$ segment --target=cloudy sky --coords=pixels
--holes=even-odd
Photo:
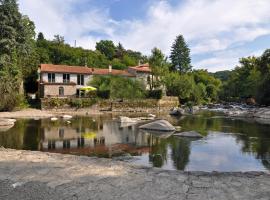
[[[57,34],[64,36],[66,41],[72,45],[77,41],[77,45],[90,49],[94,49],[96,41],[103,39],[108,39],[112,40],[116,43],[120,42],[127,48],[143,52],[144,54],[149,55],[153,47],[158,47],[167,55],[169,55],[171,45],[177,35],[183,34],[191,50],[192,63],[195,68],[203,68],[212,71],[231,69],[237,64],[240,57],[255,55],[260,55],[266,48],[270,48],[270,0],[19,0],[20,10],[31,18],[35,23],[37,32],[43,32],[46,38],[51,39]]]

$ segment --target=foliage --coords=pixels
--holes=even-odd
[[[148,91],[147,92],[147,98],[157,99],[161,99],[163,94],[162,90],[150,90]]]
[[[112,60],[115,55],[116,51],[116,48],[113,42],[109,40],[102,40],[96,43],[96,50],[100,51],[103,54],[110,60]]]
[[[221,80],[222,81],[227,81],[228,80],[231,73],[231,71],[227,70],[223,70],[225,71],[220,71],[213,73],[209,73],[216,78]]]
[[[172,70],[177,71],[178,71],[181,73],[185,73],[191,71],[191,65],[190,50],[184,39],[185,38],[181,35],[180,35],[178,36],[177,36],[171,48],[171,53],[170,57],[172,64]]]
[[[156,48],[152,48],[152,53],[149,58],[149,65],[151,69],[151,75],[149,80],[148,81],[150,86],[150,90],[152,90],[156,88],[161,88],[159,87],[163,85],[162,79],[162,75],[163,76],[169,72],[169,65],[167,61],[167,59],[160,49]]]
[[[1,29],[0,34],[0,86],[0,92],[2,97],[0,101],[0,111],[5,110],[11,110],[20,103],[20,100],[23,92],[22,87],[22,83],[23,73],[28,71],[24,69],[29,64],[29,60],[31,60],[31,55],[33,48],[34,24],[26,16],[22,16],[19,12],[18,7],[16,0],[0,0],[0,25]]]
[[[104,91],[109,90],[110,92],[110,97],[114,99],[121,98],[128,99],[143,98],[145,95],[144,87],[142,83],[136,80],[131,80],[133,79],[123,77],[107,76],[108,77],[102,76],[95,76],[91,82],[89,84],[92,86],[96,87],[100,91]]]
[[[110,97],[110,90],[98,90],[97,93],[97,97],[104,99],[109,99]]]

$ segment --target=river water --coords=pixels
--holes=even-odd
[[[139,165],[150,166],[173,170],[200,171],[270,171],[270,125],[261,124],[254,121],[230,118],[224,116],[218,113],[204,111],[198,114],[182,117],[158,116],[166,119],[176,126],[181,126],[183,131],[197,131],[204,136],[202,139],[195,139],[181,138],[174,136],[170,133],[156,134],[142,131],[132,124],[122,124],[118,122],[116,115],[110,115],[79,117],[75,117],[69,120],[60,120],[53,122],[49,119],[22,119],[17,121],[14,127],[4,132],[0,132],[0,146],[7,148],[30,150],[59,153],[104,157],[111,157],[115,159],[129,159],[129,161]],[[144,116],[144,114],[136,114],[136,116]]]

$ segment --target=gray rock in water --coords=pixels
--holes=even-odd
[[[139,126],[140,129],[150,130],[163,131],[175,131],[175,127],[167,121],[165,120],[159,120],[152,122]]]
[[[173,135],[175,136],[182,137],[197,138],[202,138],[203,136],[197,132],[195,131],[190,131],[186,132],[178,132]]]

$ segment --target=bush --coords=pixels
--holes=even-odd
[[[80,108],[89,107],[95,104],[98,101],[94,98],[83,98],[79,99],[72,99],[69,101],[69,105],[72,107]]]
[[[147,91],[147,98],[157,99],[161,99],[163,94],[162,91],[163,90],[151,90]]]
[[[97,93],[96,93],[99,98],[105,99],[109,99],[110,97],[110,90],[98,90]]]

